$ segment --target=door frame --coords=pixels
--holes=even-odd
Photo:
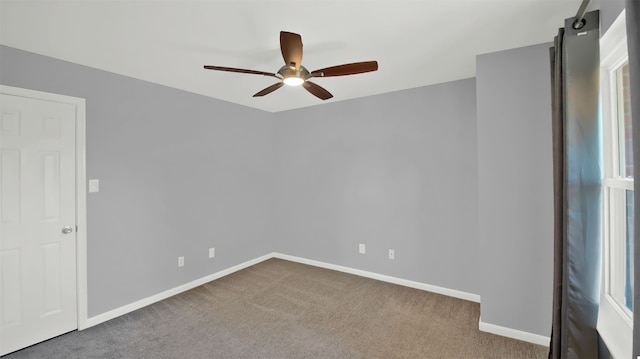
[[[76,278],[77,302],[77,330],[89,328],[87,323],[88,317],[87,272],[87,224],[86,201],[86,111],[85,100],[86,99],[3,85],[0,85],[0,93],[10,95],[40,100],[70,104],[75,106],[76,123],[75,127],[76,131],[75,145],[76,155],[76,187],[75,191],[76,199]]]

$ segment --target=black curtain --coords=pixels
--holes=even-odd
[[[552,112],[554,179],[554,283],[552,331],[549,358],[597,358],[597,336],[596,327],[599,296],[601,249],[601,151],[599,125],[599,11],[586,13],[584,26],[574,30],[575,17],[565,20],[565,28],[561,28],[550,51],[552,80]]]
[[[626,0],[626,9],[627,41],[628,47],[630,78],[632,123],[633,139],[634,173],[634,178],[640,178],[640,27],[639,23],[640,19],[640,1],[636,0]],[[634,288],[633,311],[633,358],[640,356],[640,264],[638,260],[640,256],[640,211],[634,210],[634,249]],[[639,182],[634,180],[634,209],[640,208],[640,195]]]

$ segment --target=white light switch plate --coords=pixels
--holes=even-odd
[[[99,192],[99,180],[97,179],[90,179],[89,182],[89,191],[90,193]]]

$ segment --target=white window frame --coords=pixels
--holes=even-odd
[[[609,204],[609,189],[634,190],[634,179],[619,178],[619,160],[617,150],[619,134],[618,129],[618,103],[613,101],[617,98],[617,82],[615,70],[628,61],[625,14],[624,9],[616,20],[601,38],[600,43],[601,73],[601,86],[603,145],[603,163],[604,167],[603,190],[603,251],[600,305],[597,324],[597,330],[614,358],[630,358],[632,354],[633,319],[631,313],[627,308],[620,305],[609,293],[611,273],[611,247],[610,234],[615,234],[616,230],[620,225],[620,216],[625,214],[610,213]]]

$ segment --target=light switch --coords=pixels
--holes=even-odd
[[[91,193],[95,192],[99,192],[99,180],[97,179],[90,179],[89,182],[89,192]]]

